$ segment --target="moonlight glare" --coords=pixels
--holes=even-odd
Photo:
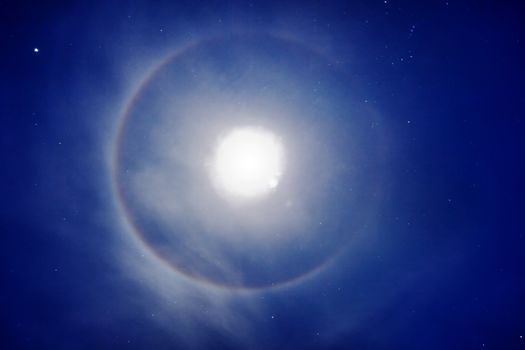
[[[214,184],[220,192],[237,197],[248,198],[261,196],[267,194],[278,186],[283,170],[283,148],[276,136],[261,128],[253,128],[245,127],[235,129],[220,140],[216,150],[212,171],[212,177]]]

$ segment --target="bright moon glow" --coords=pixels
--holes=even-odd
[[[245,198],[261,196],[268,193],[277,187],[283,171],[284,156],[283,148],[277,137],[273,133],[261,128],[243,127],[234,129],[219,141],[214,160],[212,174],[216,186],[223,192],[231,196]]]

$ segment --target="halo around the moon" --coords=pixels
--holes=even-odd
[[[333,66],[328,59],[307,47],[289,40],[266,36],[231,37],[200,42],[167,59],[144,81],[126,105],[116,137],[113,167],[113,181],[118,202],[136,237],[164,263],[187,277],[225,288],[267,288],[298,280],[319,270],[345,247],[353,236],[366,225],[378,198],[380,147],[381,135],[371,113],[353,98],[357,90],[356,85]],[[250,205],[228,205],[232,203],[245,203]]]

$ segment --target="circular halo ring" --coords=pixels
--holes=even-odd
[[[135,223],[133,216],[126,204],[118,172],[122,150],[121,148],[124,128],[130,118],[130,112],[141,93],[163,68],[187,52],[193,49],[221,39],[223,37],[212,37],[190,43],[175,52],[168,55],[148,72],[124,104],[118,118],[110,155],[110,165],[112,192],[117,204],[118,209],[123,217],[126,225],[141,247],[150,253],[164,265],[169,268],[180,276],[204,286],[233,291],[257,291],[288,287],[307,280],[317,275],[329,265],[347,249],[352,239],[348,239],[317,265],[301,273],[284,280],[266,285],[258,286],[229,285],[218,283],[214,281],[188,273],[168,261],[149,244],[144,233]],[[268,34],[263,35],[284,42],[288,42],[303,48],[329,62],[329,57],[315,49],[296,39]],[[375,202],[371,207],[375,207]],[[378,186],[375,190],[379,190]]]

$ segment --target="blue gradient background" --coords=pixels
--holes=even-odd
[[[337,349],[519,349],[525,347],[525,221],[525,194],[524,111],[524,7],[518,3],[369,1],[353,2],[207,2],[197,5],[189,2],[79,2],[75,3],[7,2],[0,9],[1,48],[0,107],[0,189],[2,196],[0,215],[0,348],[11,349],[268,349],[272,348]],[[120,113],[147,73],[173,51],[212,35],[248,32],[277,33],[305,42],[331,58],[343,72],[359,82],[359,97],[376,112],[388,139],[381,202],[367,231],[356,245],[315,276],[288,287],[249,293],[223,291],[182,280],[154,260],[132,239],[116,207],[110,180],[111,147]]]

